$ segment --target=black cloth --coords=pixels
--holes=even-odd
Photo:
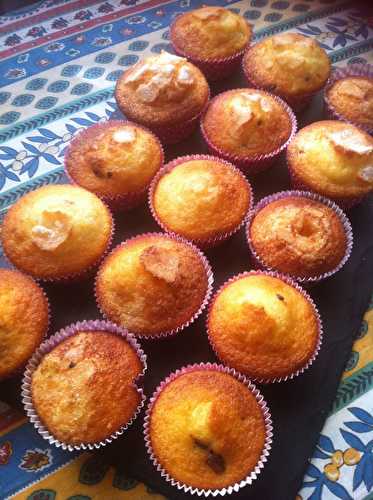
[[[274,433],[273,445],[269,460],[256,482],[229,497],[233,499],[258,500],[293,500],[301,486],[304,473],[309,459],[312,455],[320,431],[334,399],[339,381],[373,288],[373,201],[368,199],[349,213],[353,228],[355,240],[351,258],[343,270],[329,280],[310,289],[310,293],[319,308],[324,326],[324,339],[320,354],[311,368],[304,374],[289,382],[260,387],[268,403],[273,417]],[[217,361],[206,338],[205,327],[206,312],[194,324],[171,339],[141,342],[148,357],[148,369],[144,381],[145,395],[150,396],[163,378],[176,369],[194,362]],[[142,433],[143,411],[134,424],[121,438],[97,452],[98,458],[109,462],[119,469],[146,483],[170,499],[184,499],[192,497],[167,484],[151,464],[146,454]],[[85,283],[72,285],[59,285],[47,284],[45,288],[51,300],[53,321],[52,332],[78,320],[99,318],[93,295],[93,278]],[[207,253],[215,275],[215,290],[230,276],[251,268],[243,229],[233,238]],[[116,216],[117,229],[115,239],[116,244],[135,234],[160,230],[151,217],[147,207],[143,206],[129,212],[121,213]],[[290,186],[284,158],[272,168],[252,179],[256,202],[267,194],[286,189]],[[191,139],[166,149],[167,160],[183,154],[208,152],[197,131]],[[19,379],[1,383],[0,396],[13,403],[18,398]],[[300,126],[322,118],[321,99],[315,99],[313,106],[300,117]],[[243,81],[238,79],[215,86],[215,93],[224,89],[243,86]],[[121,115],[116,112],[112,118],[117,118]]]

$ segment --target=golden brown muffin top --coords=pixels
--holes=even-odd
[[[86,331],[82,330],[58,344],[54,349],[44,356],[32,376],[32,402],[40,419],[51,434],[63,443],[74,445],[96,443],[106,439],[131,420],[141,400],[141,396],[135,385],[136,378],[142,373],[143,367],[138,355],[133,347],[122,336],[106,331]]]
[[[214,146],[229,154],[240,158],[271,153],[283,145],[288,139],[291,133],[292,127],[291,117],[283,105],[274,97],[263,91],[254,89],[237,89],[224,92],[212,100],[203,119],[202,124],[205,133]]]
[[[311,199],[292,195],[271,202],[257,212],[249,229],[252,246],[262,262],[267,266],[281,272],[297,277],[314,277],[335,269],[344,257],[347,245],[346,233],[341,219],[334,210],[322,203]]]
[[[118,105],[127,117],[137,122],[154,126],[163,125],[172,125],[173,123],[191,119],[200,113],[207,102],[209,94],[209,88],[205,78],[199,69],[185,59],[162,51],[161,54],[150,56],[140,61],[126,71],[118,80],[115,91],[115,95]]]
[[[333,110],[345,118],[358,124],[373,127],[373,79],[361,76],[351,76],[342,78],[334,83],[329,89],[327,93],[327,99]]]
[[[324,120],[326,121],[315,122],[305,127],[298,132],[288,147],[287,156],[289,164],[297,176],[313,190],[330,197],[357,197],[371,192],[373,187],[373,139],[365,132],[350,124],[339,121]]]
[[[249,49],[245,55],[243,64],[246,72],[254,83],[269,90],[284,96],[295,97],[316,92],[324,86],[330,74],[331,64],[327,54],[314,39],[295,33],[284,33],[275,35],[264,39]]]
[[[1,237],[5,253],[15,266],[36,277],[44,279],[65,277],[85,270],[97,262],[104,252],[111,238],[112,226],[112,219],[108,209],[97,196],[82,188],[70,185],[48,185],[26,194],[13,205],[6,215],[3,224]]]
[[[104,260],[97,277],[96,292],[99,305],[103,312],[113,321],[125,327],[133,333],[149,337],[181,327],[186,322],[200,309],[208,288],[207,274],[202,259],[197,251],[186,243],[172,239],[165,235],[156,233],[140,236],[130,240],[118,247]]]
[[[200,59],[222,59],[236,54],[244,49],[251,39],[252,33],[252,29],[243,17],[227,9],[220,7],[203,7],[183,14],[176,19],[171,29],[172,37],[172,41],[176,46],[177,49],[182,51],[188,56]]]
[[[184,162],[181,158],[179,163],[167,172],[167,166],[165,172],[158,181],[154,189],[153,200],[154,209],[159,219],[172,231],[192,240],[206,240],[230,232],[242,222],[249,208],[251,201],[251,195],[249,186],[243,175],[232,166],[212,157],[197,159],[186,157]]]
[[[71,144],[65,161],[67,170],[69,174],[77,184],[95,193],[99,196],[110,196],[130,194],[144,190],[149,184],[152,178],[160,167],[163,160],[162,146],[153,134],[141,127],[129,122],[109,121],[104,124],[94,125],[78,135]]]
[[[150,418],[150,438],[154,453],[161,466],[175,479],[188,485],[202,489],[220,489],[243,480],[256,466],[264,447],[265,439],[265,425],[262,411],[255,397],[247,387],[231,375],[214,370],[204,370],[196,368],[191,371],[180,375],[165,386],[154,403]]]
[[[209,336],[214,348],[223,362],[247,375],[260,379],[273,379],[287,376],[304,367],[313,355],[318,341],[318,323],[313,305],[299,290],[278,278],[262,274],[241,275],[235,280],[226,284],[213,298],[208,320]]]
[[[37,284],[30,278],[17,271],[8,269],[0,269],[0,380],[10,375],[16,370],[22,368],[34,351],[38,347],[47,331],[49,314],[47,298]]]

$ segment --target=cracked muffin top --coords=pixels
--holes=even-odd
[[[228,233],[241,224],[252,202],[251,197],[250,187],[244,176],[230,164],[212,156],[201,156],[195,158],[189,157],[180,158],[170,164],[170,169],[166,166],[160,177],[155,184],[152,196],[153,208],[159,220],[170,230],[188,239],[202,242]]]
[[[41,288],[29,277],[17,271],[8,269],[0,269],[0,380],[11,375],[16,371],[22,368],[42,341],[47,332],[49,319],[48,301]]]
[[[223,59],[236,54],[244,49],[250,41],[252,34],[252,29],[243,17],[225,8],[212,6],[210,7],[204,7],[190,11],[177,17],[171,28],[172,36],[172,41],[178,51],[184,52],[187,57],[199,59]]]
[[[334,210],[323,203],[306,197],[294,196],[290,195],[270,202],[258,211],[251,222],[249,229],[249,235],[252,247],[262,262],[268,267],[280,272],[288,274],[294,277],[314,277],[335,269],[344,257],[347,246],[346,232],[341,218]]]
[[[202,126],[205,135],[215,148],[232,157],[232,162],[234,157],[239,159],[253,156],[269,154],[281,147],[289,138],[292,131],[292,118],[280,99],[262,90],[242,88],[224,92],[215,97],[210,103],[202,120]]]
[[[263,412],[254,395],[248,387],[231,375],[214,369],[202,369],[194,367],[167,383],[158,395],[151,411],[149,423],[149,431],[150,441],[157,461],[173,478],[187,485],[202,489],[221,489],[244,479],[256,466],[264,448],[266,431]]]
[[[339,79],[327,89],[326,98],[330,107],[342,118],[350,121],[357,125],[363,125],[373,130],[373,78],[361,76],[350,76]]]
[[[119,108],[131,120],[151,127],[158,126],[170,126],[174,123],[179,123],[192,118],[199,114],[207,102],[209,95],[209,89],[206,79],[198,68],[183,58],[163,51],[159,54],[150,56],[140,61],[123,73],[116,84],[115,95]]]
[[[355,126],[341,121],[326,120],[313,123],[301,129],[295,136],[289,145],[287,151],[287,158],[290,168],[298,179],[311,190],[331,198],[352,198],[362,196],[372,191],[373,187],[373,138]]]
[[[65,162],[66,170],[75,183],[103,198],[111,198],[123,195],[139,193],[147,188],[151,180],[163,163],[163,152],[160,142],[151,132],[140,126],[129,122],[111,120],[107,122],[95,125],[86,129],[73,140],[66,155]]]
[[[245,54],[243,64],[245,72],[253,83],[285,98],[291,98],[303,96],[320,90],[326,83],[331,71],[331,64],[327,54],[314,39],[295,33],[285,33],[268,37],[252,46]]]
[[[262,272],[254,272],[237,276],[223,286],[212,299],[208,322],[209,339],[219,358],[226,364],[253,378],[268,380],[285,377],[305,367],[314,354],[319,338],[319,327],[315,308],[306,294],[281,279]]]
[[[208,278],[206,269],[200,253],[193,247],[185,242],[161,233],[152,233],[138,236],[125,242],[116,248],[104,261],[98,273],[96,284],[96,295],[99,306],[108,318],[136,334],[149,337],[165,332],[169,332],[182,326],[196,315],[200,309],[208,289]]]
[[[32,376],[31,389],[33,405],[39,417],[50,433],[60,441],[70,445],[97,443],[108,438],[132,419],[141,400],[141,395],[134,382],[143,370],[143,365],[134,347],[123,337],[108,331],[84,331],[83,327],[73,335],[62,341],[44,356]]]
[[[113,228],[113,221],[109,210],[101,200],[94,194],[77,186],[69,185],[48,185],[35,190],[25,195],[14,204],[7,213],[4,220],[1,234],[4,251],[11,262],[19,269],[37,278],[44,279],[63,279],[83,273],[96,264],[104,254],[110,242]]]

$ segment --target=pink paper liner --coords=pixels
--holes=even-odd
[[[300,112],[310,105],[314,97],[321,91],[324,86],[321,87],[321,88],[313,92],[305,94],[301,96],[293,96],[291,97],[279,92],[274,93],[285,101],[296,113]],[[250,87],[256,88],[262,90],[270,92],[274,92],[270,87],[262,86],[257,84],[252,78],[246,67],[244,59],[242,61],[242,66],[243,72],[248,83]],[[251,49],[249,48],[247,52]]]
[[[228,239],[240,229],[244,225],[247,215],[252,208],[254,199],[254,195],[251,185],[240,171],[232,164],[220,158],[208,155],[197,155],[188,155],[177,158],[167,164],[161,169],[158,172],[151,183],[148,195],[148,202],[150,211],[157,224],[166,232],[174,236],[180,236],[190,241],[201,248],[205,249],[213,247]],[[169,172],[179,164],[195,160],[206,160],[217,161],[225,165],[236,172],[244,181],[249,192],[250,200],[248,210],[240,223],[235,228],[228,232],[222,233],[213,237],[205,239],[192,239],[180,234],[180,235],[169,229],[167,225],[161,221],[156,212],[154,205],[154,193],[159,181],[163,176],[165,174]]]
[[[351,224],[347,217],[337,204],[328,199],[317,194],[306,191],[296,191],[283,191],[266,197],[260,200],[260,201],[249,214],[246,226],[246,237],[250,252],[256,268],[269,271],[279,272],[284,276],[286,276],[302,284],[306,285],[310,283],[317,283],[322,281],[333,275],[341,269],[346,263],[350,257],[353,245],[353,236]],[[343,258],[335,268],[327,272],[317,275],[309,277],[301,277],[287,274],[282,271],[266,265],[255,250],[250,234],[251,225],[256,215],[265,207],[272,202],[289,197],[294,197],[305,198],[322,203],[334,211],[343,225],[346,237],[346,249]]]
[[[329,100],[328,93],[332,86],[341,79],[348,77],[360,76],[373,79],[373,65],[367,64],[351,64],[346,67],[334,69],[330,77],[324,90],[324,110],[327,119],[344,121],[345,122],[354,125],[367,132],[368,134],[373,135],[373,126],[366,124],[362,124],[347,118],[335,109]]]
[[[315,190],[304,182],[295,171],[292,166],[287,155],[287,165],[291,183],[292,187],[297,190],[312,192],[321,196],[325,196],[323,194]],[[347,210],[360,203],[368,194],[356,197],[333,197],[329,196],[324,198],[329,199],[341,207],[342,209]]]
[[[231,494],[238,491],[243,487],[251,484],[257,478],[268,459],[272,445],[273,429],[270,411],[264,398],[260,392],[252,382],[241,373],[232,368],[213,363],[200,363],[183,367],[172,373],[160,383],[149,401],[145,416],[143,429],[146,448],[150,459],[163,478],[173,486],[187,493],[194,494],[204,497]],[[257,464],[253,470],[241,481],[221,489],[210,490],[195,488],[179,481],[175,480],[158,461],[152,447],[150,432],[150,419],[155,402],[162,391],[169,383],[173,381],[181,375],[196,370],[208,370],[226,373],[232,376],[245,385],[255,397],[262,411],[266,432],[265,443],[261,455]]]
[[[291,123],[291,131],[287,140],[281,145],[269,153],[252,155],[244,158],[237,156],[222,150],[214,145],[213,141],[209,138],[204,126],[204,119],[207,109],[205,112],[201,120],[201,124],[200,126],[203,137],[208,146],[210,152],[214,155],[224,159],[229,162],[231,162],[244,171],[246,175],[256,174],[269,168],[286,148],[296,134],[297,128],[297,119],[290,107],[278,96],[263,90],[262,92],[269,97],[274,99],[284,110],[289,116]],[[224,92],[224,94],[234,93],[238,91],[244,91],[248,89],[244,88],[241,88],[239,89],[229,90]],[[219,94],[210,101],[212,103],[223,94]]]
[[[17,270],[17,272],[23,274],[33,281],[34,283],[40,291],[46,301],[48,318],[47,319],[47,324],[41,340],[39,346],[36,348],[38,349],[41,344],[47,339],[51,324],[51,309],[50,302],[46,293],[44,290],[36,280],[30,276],[22,272]],[[17,368],[13,370],[3,377],[0,377],[0,381],[4,381],[22,374],[29,360],[32,356],[28,360]],[[16,270],[12,268],[11,270]]]
[[[93,450],[102,447],[116,439],[132,424],[144,406],[146,398],[142,389],[137,386],[136,382],[144,375],[147,368],[146,356],[134,336],[124,329],[110,322],[98,320],[89,320],[75,323],[62,329],[43,343],[36,351],[28,363],[23,378],[21,395],[26,414],[35,427],[39,434],[50,443],[65,450],[71,451],[78,450]],[[143,366],[142,372],[136,379],[134,385],[141,397],[141,401],[132,417],[125,425],[121,426],[118,430],[102,441],[93,443],[82,443],[78,445],[73,445],[62,442],[55,438],[41,421],[32,401],[32,392],[31,388],[32,376],[43,357],[57,346],[61,342],[77,333],[77,331],[104,331],[116,334],[124,338],[131,346],[138,356]]]
[[[128,116],[135,124],[139,123],[145,127],[158,137],[162,144],[168,145],[180,142],[190,136],[196,128],[201,117],[208,105],[210,97],[210,90],[208,87],[208,94],[205,102],[201,109],[201,111],[189,119],[165,125],[153,125],[155,124],[143,120],[139,121],[131,110],[122,110],[119,104],[119,99],[116,98],[116,102],[119,110],[126,116]],[[115,97],[116,97],[116,89],[115,91]]]
[[[198,310],[184,323],[170,330],[149,334],[142,334],[131,329],[131,333],[140,339],[146,340],[149,339],[159,339],[173,336],[193,323],[201,314],[206,307],[210,299],[212,292],[212,288],[214,280],[212,269],[205,255],[201,251],[200,249],[190,242],[179,236],[166,233],[146,232],[128,239],[113,248],[110,254],[113,253],[121,247],[133,241],[147,237],[154,236],[166,238],[182,243],[194,250],[194,251],[200,258],[205,270],[207,279],[207,287],[205,296]],[[103,262],[97,274],[95,281],[95,294],[96,304],[103,317],[109,321],[116,322],[102,309],[97,288],[97,280],[104,262]]]
[[[179,47],[177,45],[175,41],[175,22],[171,25],[170,32],[170,38],[173,49],[176,54],[187,59],[201,70],[201,71],[209,81],[217,81],[226,78],[239,68],[240,63],[245,52],[250,43],[250,39],[244,48],[236,53],[230,56],[222,58],[215,58],[205,59],[192,56]]]
[[[223,289],[232,283],[242,278],[252,275],[261,275],[270,276],[281,280],[296,289],[311,305],[314,311],[318,327],[318,338],[314,352],[305,365],[295,371],[281,377],[267,378],[256,377],[246,374],[250,379],[258,383],[264,384],[284,382],[292,379],[300,375],[312,365],[319,353],[322,344],[323,334],[323,327],[321,318],[317,308],[313,300],[310,296],[299,284],[289,277],[278,272],[268,271],[255,270],[251,271],[240,273],[227,280],[215,293],[209,304],[206,323],[206,328],[209,342],[216,356],[223,364],[227,365],[227,363],[222,359],[217,351],[213,340],[210,334],[209,323],[211,311],[217,296],[223,291]]]
[[[89,141],[92,135],[95,135],[96,130],[110,128],[114,126],[133,126],[143,130],[152,136],[158,145],[161,153],[160,169],[164,163],[164,149],[158,137],[147,128],[139,124],[125,120],[109,120],[101,123],[97,123],[81,131],[73,138],[65,154],[64,161],[64,167],[65,173],[71,183],[88,190],[86,187],[78,183],[69,172],[68,163],[72,146],[86,140]],[[113,211],[122,211],[131,209],[137,206],[146,200],[146,195],[150,182],[142,189],[131,193],[110,195],[102,195],[96,192],[90,191],[97,196]]]
[[[109,207],[101,200],[108,212],[111,222],[111,230],[106,247],[104,251],[97,260],[81,271],[64,275],[60,277],[40,277],[39,275],[33,274],[23,269],[17,267],[16,265],[7,254],[4,245],[3,248],[3,253],[6,260],[10,265],[20,271],[39,282],[48,283],[57,283],[61,284],[72,283],[77,283],[90,278],[105,257],[109,252],[113,239],[115,231],[115,222]]]

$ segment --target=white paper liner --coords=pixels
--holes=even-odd
[[[249,182],[239,169],[232,164],[216,156],[195,154],[196,155],[186,155],[175,159],[167,164],[161,169],[158,172],[151,183],[148,194],[148,201],[150,212],[157,223],[165,232],[174,236],[180,236],[200,247],[204,249],[213,247],[223,242],[228,239],[239,230],[245,223],[246,218],[253,206],[254,200],[254,195],[251,184]],[[192,160],[208,160],[222,163],[237,173],[244,182],[249,192],[249,208],[239,224],[230,231],[221,233],[213,237],[202,239],[192,239],[188,238],[184,235],[179,235],[170,229],[158,216],[154,204],[154,194],[158,183],[165,173],[169,173],[172,169],[181,164]]]
[[[93,320],[79,322],[65,327],[41,344],[27,364],[22,383],[22,388],[21,395],[26,414],[35,427],[39,434],[50,443],[65,450],[71,451],[78,450],[93,450],[102,447],[116,439],[123,434],[126,429],[130,426],[139,414],[145,403],[146,398],[144,394],[143,389],[138,387],[136,382],[144,375],[147,368],[146,356],[135,337],[126,330],[110,322],[99,320]],[[48,429],[42,422],[33,404],[31,384],[32,380],[32,376],[44,356],[52,350],[60,343],[66,339],[76,334],[79,331],[103,331],[116,334],[124,338],[131,346],[138,356],[143,366],[143,370],[134,382],[134,386],[141,397],[141,401],[131,419],[125,424],[107,438],[101,441],[93,443],[84,443],[77,445],[73,445],[59,441],[50,433]]]
[[[307,292],[296,282],[288,276],[276,272],[268,271],[254,270],[252,271],[244,272],[236,275],[226,281],[215,293],[209,305],[206,323],[206,328],[209,342],[216,356],[223,364],[228,365],[220,356],[215,347],[214,342],[210,335],[209,322],[211,311],[216,298],[226,286],[242,278],[252,275],[262,275],[269,276],[280,279],[300,292],[307,300],[311,305],[314,311],[318,327],[318,338],[315,349],[311,357],[307,361],[304,366],[286,375],[280,377],[268,378],[257,377],[246,374],[250,379],[260,384],[265,384],[283,382],[290,380],[300,375],[311,366],[317,357],[322,345],[323,333],[323,327],[321,318],[317,308],[313,300]]]
[[[317,194],[307,191],[290,190],[276,193],[261,199],[248,216],[246,228],[246,238],[252,256],[256,265],[261,269],[271,271],[280,272],[282,276],[287,276],[291,279],[295,280],[300,283],[306,285],[310,283],[316,283],[324,280],[338,272],[346,263],[350,257],[353,246],[353,238],[352,227],[346,215],[337,204],[330,200]],[[323,204],[330,208],[339,218],[343,226],[346,237],[346,248],[344,256],[336,267],[326,272],[313,276],[308,277],[291,275],[267,265],[255,250],[250,234],[251,225],[256,215],[267,205],[275,201],[289,197],[296,197],[309,199]]]
[[[192,243],[179,236],[166,233],[146,232],[128,239],[116,246],[111,253],[113,253],[121,247],[135,240],[155,236],[170,239],[184,244],[190,247],[200,258],[206,273],[207,283],[207,287],[205,296],[198,310],[184,323],[170,330],[149,334],[142,334],[131,329],[131,333],[140,339],[159,339],[169,337],[174,335],[181,331],[193,323],[201,314],[206,307],[211,297],[214,279],[213,272],[211,267],[206,257],[199,248]],[[98,276],[102,270],[100,268],[95,280],[95,293],[96,303],[99,310],[103,317],[109,321],[115,322],[103,309],[101,306],[97,289],[97,284]],[[103,261],[101,268],[105,263]]]
[[[146,448],[150,459],[163,478],[173,486],[182,491],[199,496],[214,496],[231,494],[252,483],[257,478],[268,459],[272,445],[273,431],[272,421],[270,412],[266,402],[260,392],[256,387],[246,376],[232,368],[214,363],[197,363],[180,368],[172,373],[160,383],[149,401],[144,420],[144,436]],[[150,433],[150,420],[152,411],[155,403],[159,395],[165,387],[167,385],[181,375],[196,370],[209,370],[227,373],[231,375],[244,384],[254,395],[262,411],[266,432],[265,443],[261,455],[257,464],[253,470],[241,481],[221,489],[203,489],[195,488],[172,478],[158,461],[152,447]]]

